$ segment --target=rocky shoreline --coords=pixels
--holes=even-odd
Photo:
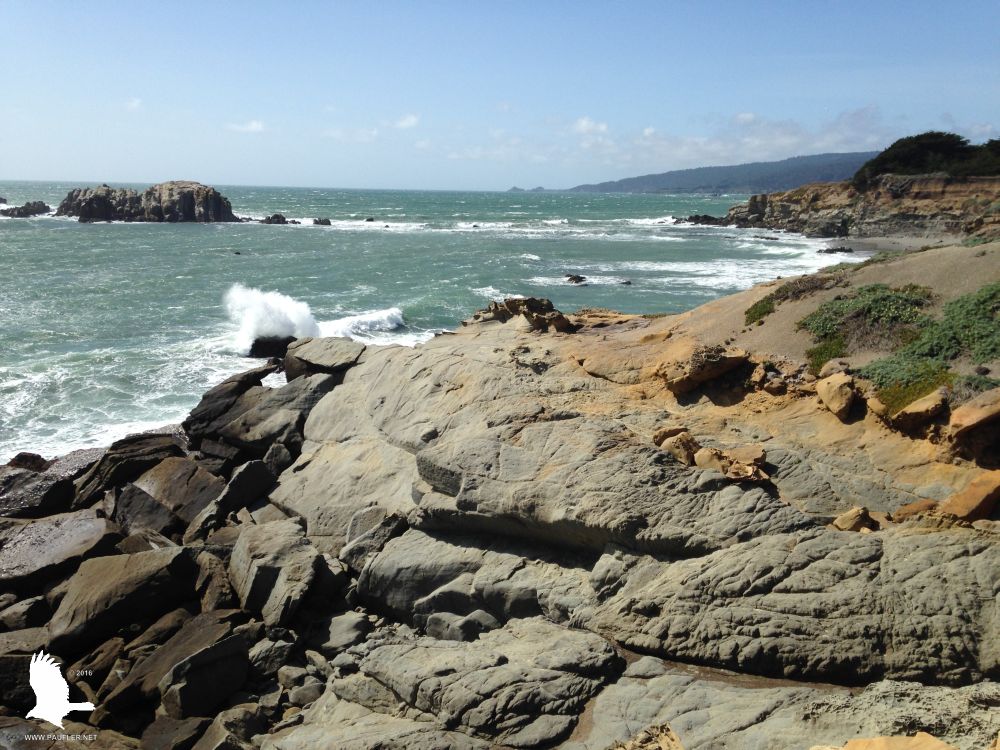
[[[698,215],[687,218],[690,223],[792,231],[811,236],[837,238],[877,238],[898,236],[960,239],[969,238],[985,241],[1000,236],[1000,177],[950,177],[946,174],[914,175],[886,175],[877,176],[865,190],[858,190],[850,181],[812,184],[779,193],[752,195],[747,202],[732,207],[725,217]]]
[[[97,739],[41,747],[297,750],[301,748],[551,748],[601,750],[627,742],[629,747],[756,748],[839,747],[852,738],[927,732],[962,750],[982,749],[1000,734],[1000,473],[989,462],[1000,420],[1000,388],[965,403],[888,415],[844,361],[813,375],[797,357],[752,338],[782,323],[778,313],[762,329],[744,324],[742,310],[769,291],[764,286],[674,317],[644,317],[594,310],[565,315],[543,300],[508,300],[476,313],[461,329],[418,346],[368,346],[346,339],[299,339],[283,355],[212,388],[181,425],[51,460],[25,453],[0,470],[0,747],[25,747],[24,736],[53,727],[24,717],[34,701],[27,680],[29,656],[42,648],[58,656],[75,699],[93,702],[95,711],[69,715],[65,728]],[[262,379],[283,371],[287,385],[265,388]],[[984,262],[995,264],[1000,248],[990,245]]]

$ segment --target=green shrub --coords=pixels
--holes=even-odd
[[[775,311],[775,303],[773,297],[769,294],[746,309],[745,314],[745,325],[750,326]]]
[[[853,177],[852,182],[855,188],[862,191],[866,190],[877,177],[884,174],[916,175],[937,172],[945,172],[953,176],[992,175],[1000,174],[1000,139],[993,139],[980,146],[971,145],[967,139],[955,134],[936,131],[932,131],[899,139],[878,155],[864,164]]]
[[[932,369],[928,368],[922,378],[908,383],[896,383],[877,390],[878,397],[888,409],[890,414],[897,413],[911,403],[941,387],[951,387],[955,376],[945,368]]]
[[[960,297],[945,305],[941,319],[933,322],[923,328],[918,339],[906,347],[907,351],[917,356],[948,360],[967,354],[976,362],[984,362],[1000,358],[1000,282],[984,286],[976,292]]]
[[[839,357],[846,356],[848,352],[847,346],[842,338],[838,336],[825,339],[816,346],[806,350],[806,356],[810,371],[814,374],[818,374],[825,363],[830,360]]]
[[[817,341],[843,335],[848,330],[888,330],[904,324],[915,324],[922,318],[920,310],[930,302],[931,294],[928,289],[914,285],[893,289],[881,283],[857,288],[854,293],[824,303],[815,311],[798,322],[798,327],[809,331]]]

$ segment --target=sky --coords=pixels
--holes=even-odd
[[[151,183],[169,179],[194,179],[210,184],[273,185],[360,188],[492,190],[515,186],[556,188],[690,167],[762,161],[812,153],[877,150],[904,136],[935,128],[958,132],[976,142],[1000,136],[1000,2],[849,1],[731,2],[542,2],[426,2],[167,3],[0,1],[0,179]]]

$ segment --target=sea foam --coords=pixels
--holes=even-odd
[[[264,291],[236,283],[225,294],[225,304],[229,318],[238,328],[234,338],[234,349],[243,354],[248,353],[254,340],[262,337],[317,336],[321,334],[319,325],[313,316],[308,304],[274,291]]]

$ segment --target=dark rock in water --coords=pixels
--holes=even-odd
[[[332,221],[328,218],[316,218],[312,220],[314,225],[325,226],[330,226]]]
[[[114,188],[104,185],[94,188],[78,188],[71,191],[58,207],[56,216],[77,216],[81,222],[104,221],[149,222],[236,222],[229,200],[213,188],[193,181],[170,181],[151,186],[141,194],[132,189]]]
[[[28,452],[19,452],[8,462],[7,466],[11,468],[16,468],[25,469],[36,472],[40,472],[49,467],[50,463],[40,455]]]
[[[565,277],[569,283],[576,284],[580,284],[585,281],[586,277],[576,274],[566,274]]]
[[[25,204],[19,207],[4,209],[0,209],[0,215],[15,218],[27,218],[43,214],[47,214],[51,211],[51,207],[41,201],[32,201]]]
[[[374,222],[374,217],[368,217],[364,220],[367,222]]]
[[[822,254],[847,253],[852,253],[854,252],[853,248],[848,247],[844,246],[840,246],[836,247],[832,247],[822,248],[817,251]]]
[[[7,198],[0,196],[0,203],[5,204],[7,204],[8,203]]]
[[[295,339],[294,335],[289,337],[262,337],[254,340],[251,346],[248,356],[252,358],[259,358],[266,359],[274,357],[283,358],[288,347]]]
[[[633,282],[630,280],[625,280],[621,282],[621,285],[632,285]]]
[[[294,220],[289,220],[288,219],[287,224],[294,225],[300,225],[301,223],[300,221],[296,220],[292,219]]]
[[[694,224],[716,226],[721,226],[726,224],[726,217],[717,217],[705,214],[701,214],[699,215],[692,215],[687,217],[686,222]]]
[[[285,217],[281,213],[277,213],[264,218],[259,222],[263,224],[267,224],[284,225],[288,223]]]

